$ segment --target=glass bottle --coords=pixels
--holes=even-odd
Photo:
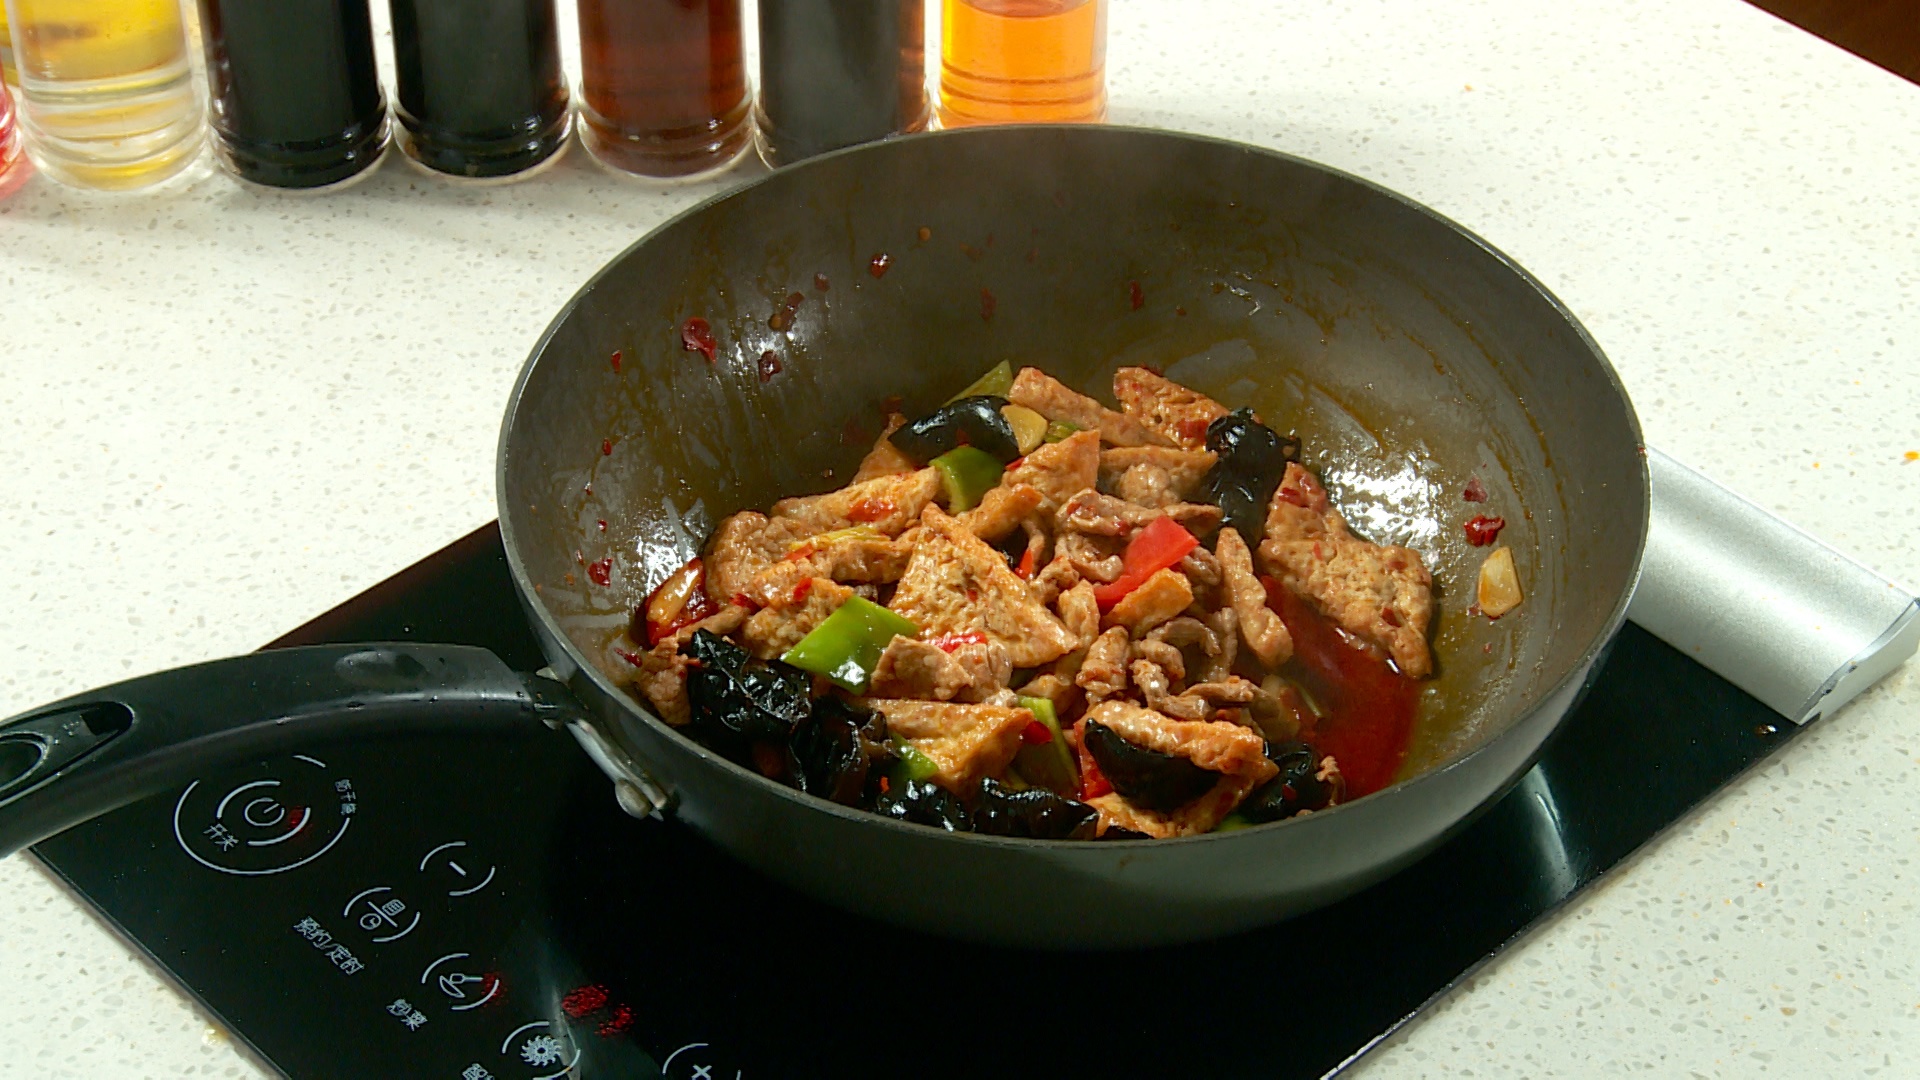
[[[6,6],[4,2],[0,2],[0,84],[9,85],[17,85],[17,76],[8,24]]]
[[[187,171],[197,161],[204,144],[203,114],[191,75],[178,0],[5,0],[18,79],[18,122],[26,136],[28,152],[42,171],[60,182],[104,190],[131,190],[152,186]]]
[[[655,177],[681,177],[730,165],[745,149],[750,138],[748,97],[741,32],[741,0],[578,0],[583,73],[581,118],[583,143],[603,163],[626,172]]]
[[[776,166],[834,149],[924,128],[930,115],[925,79],[923,0],[867,0],[850,4],[840,0],[758,0],[760,73],[755,115],[758,148],[767,165]]]
[[[376,71],[368,0],[199,0],[216,139],[223,164],[240,179],[277,188],[310,189],[340,183],[362,173],[379,159],[387,136],[386,107]]]
[[[31,167],[23,149],[16,124],[12,102],[4,82],[0,82],[0,198],[4,198],[20,187],[31,173]]]
[[[939,77],[939,117],[944,127],[1017,122],[1098,122],[1106,117],[1105,62],[1107,0],[943,0],[942,55]]]
[[[570,130],[569,96],[561,65],[554,0],[390,0],[397,65],[397,136],[404,152],[432,170],[462,177],[500,177],[522,172],[546,160],[564,145]]]

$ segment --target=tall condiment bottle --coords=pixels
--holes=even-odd
[[[831,150],[926,128],[931,110],[926,90],[923,0],[758,0],[760,63],[755,117],[757,147],[765,163],[775,167]]]
[[[735,163],[750,143],[750,108],[741,31],[741,0],[578,0],[582,63],[581,137],[585,146],[603,164],[631,174],[660,178],[684,177],[716,170]]]
[[[368,0],[199,0],[217,149],[224,166],[237,177],[255,184],[283,189],[315,189],[341,184],[360,175],[379,160],[387,140],[387,110],[376,71]]]
[[[552,158],[567,142],[571,120],[568,89],[561,64],[554,0],[389,0],[396,57],[398,141],[404,153],[429,169],[456,177],[491,178],[518,175]]]
[[[1026,122],[1098,122],[1106,116],[1105,55],[1108,0],[944,0],[942,11],[942,56],[939,71],[939,119],[944,127]]]
[[[28,151],[43,173],[62,183],[103,190],[138,190],[160,184],[195,168],[204,145],[204,116],[192,78],[178,0],[4,0],[18,83],[17,122],[25,133]]]

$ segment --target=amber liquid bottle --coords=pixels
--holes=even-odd
[[[1106,115],[1105,56],[1107,0],[943,0],[942,55],[939,78],[939,117],[944,127],[1023,122],[1098,122]]]
[[[652,177],[684,177],[732,164],[747,147],[750,137],[748,93],[741,30],[741,0],[578,0],[582,61],[582,138],[597,160],[622,171]]]

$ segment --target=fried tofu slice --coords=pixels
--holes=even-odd
[[[1113,378],[1113,391],[1124,412],[1174,445],[1187,450],[1204,450],[1207,427],[1215,419],[1228,413],[1225,407],[1207,396],[1141,367],[1124,367],[1117,370]]]
[[[1152,810],[1135,806],[1115,791],[1086,801],[1097,813],[1096,837],[1115,828],[1125,829],[1158,839],[1201,834],[1211,831],[1259,785],[1245,777],[1224,776],[1215,786],[1195,800],[1168,811]]]
[[[1353,535],[1316,477],[1297,463],[1290,463],[1271,503],[1260,553],[1263,566],[1288,588],[1347,631],[1385,648],[1403,674],[1420,679],[1432,672],[1432,661],[1427,635],[1432,613],[1432,579],[1417,553],[1404,547],[1374,544]]]
[[[1110,627],[1125,627],[1134,637],[1142,636],[1154,628],[1179,616],[1194,601],[1194,593],[1186,577],[1173,569],[1161,569],[1123,597],[1107,613],[1104,624]]]
[[[867,704],[884,715],[890,734],[900,737],[935,764],[937,770],[931,782],[959,795],[970,795],[982,778],[1004,772],[1021,745],[1021,732],[1035,719],[1031,711],[1021,707],[889,699],[868,699]]]
[[[1082,430],[1056,443],[1041,445],[1007,471],[1002,480],[1004,486],[1025,485],[1038,489],[1043,498],[1042,511],[1049,516],[1075,494],[1097,484],[1103,457],[1098,433]]]
[[[738,592],[756,605],[774,605],[810,579],[818,578],[862,584],[885,584],[896,580],[903,574],[914,548],[907,538],[895,540],[862,529],[849,532],[838,531],[789,542],[784,553],[756,573]]]
[[[796,586],[774,596],[769,603],[749,617],[741,629],[741,637],[751,653],[761,659],[777,658],[796,645],[854,594],[853,590],[826,578],[810,577],[805,579],[805,587]]]
[[[872,448],[859,465],[850,483],[855,484],[882,477],[914,472],[919,468],[916,462],[893,444],[890,439],[891,434],[904,425],[906,417],[897,412],[889,413],[885,427]]]
[[[958,520],[974,535],[989,543],[996,542],[1012,533],[1039,511],[1045,498],[1037,488],[1024,484],[1003,483],[985,492],[979,505],[959,515]]]
[[[888,536],[896,536],[918,519],[923,508],[930,504],[943,489],[937,470],[929,467],[908,473],[883,476],[851,484],[839,490],[819,495],[783,499],[774,503],[770,517],[796,522],[809,534],[859,526],[870,527]]]
[[[1067,421],[1086,431],[1098,430],[1101,441],[1118,446],[1173,445],[1170,439],[1144,426],[1138,419],[1107,408],[1097,401],[1070,389],[1037,368],[1027,367],[1019,371],[1007,395],[1010,402],[1032,409],[1050,420]]]
[[[774,521],[756,511],[744,511],[732,515],[722,521],[709,539],[703,557],[705,590],[716,604],[728,604],[734,596],[744,594],[756,576],[787,554],[790,544],[804,535],[805,526],[790,520]]]
[[[929,504],[921,514],[925,526],[889,605],[893,610],[918,624],[927,637],[975,632],[1004,649],[1014,668],[1038,667],[1076,648],[1077,638],[1033,596],[1026,583],[1013,573],[1001,554],[967,530],[958,520]]]

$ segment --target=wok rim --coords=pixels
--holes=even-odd
[[[1070,851],[1135,850],[1135,844],[1155,847],[1237,842],[1349,813],[1353,807],[1382,802],[1381,797],[1428,786],[1480,759],[1554,698],[1571,693],[1573,704],[1554,720],[1548,740],[1578,703],[1580,687],[1625,622],[1627,608],[1641,578],[1651,515],[1651,483],[1643,428],[1631,398],[1610,359],[1572,310],[1534,275],[1480,235],[1425,204],[1369,179],[1285,151],[1199,133],[1130,125],[1032,124],[918,132],[823,153],[720,191],[659,223],[602,265],[567,300],[537,339],[513,384],[496,446],[495,481],[499,529],[512,579],[525,607],[540,621],[543,639],[557,642],[567,661],[629,718],[651,725],[685,750],[748,783],[764,785],[801,810],[826,813],[852,822],[899,830],[928,842],[945,841],[1063,854]],[[1549,306],[1599,365],[1601,376],[1623,406],[1638,462],[1638,517],[1631,566],[1625,583],[1601,628],[1559,679],[1535,692],[1524,706],[1505,713],[1501,730],[1475,747],[1432,768],[1363,797],[1316,812],[1234,830],[1175,837],[1097,842],[1007,837],[943,830],[896,820],[801,792],[724,757],[653,714],[628,692],[614,685],[572,640],[536,590],[521,555],[508,498],[509,455],[525,390],[557,333],[599,283],[660,234],[791,172],[855,155],[886,153],[891,146],[928,140],[1007,137],[1009,132],[1068,135],[1075,138],[1148,137],[1205,145],[1272,158],[1355,184],[1427,217],[1487,254]],[[1449,836],[1525,773],[1525,768],[1505,779],[1467,815],[1439,826],[1436,837]],[[611,734],[646,770],[658,769],[616,732]]]

